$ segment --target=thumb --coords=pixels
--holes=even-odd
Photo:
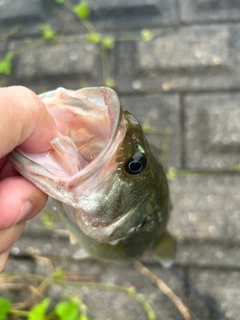
[[[1,139],[0,152],[0,159],[7,154],[17,146],[21,146],[21,149],[27,152],[42,152],[51,149],[51,146],[49,141],[60,134],[57,129],[56,124],[39,97],[31,90],[20,86],[12,86],[14,87],[0,88],[0,117],[1,121],[0,132]]]

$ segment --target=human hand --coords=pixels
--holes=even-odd
[[[34,216],[42,210],[48,196],[16,172],[5,156],[16,147],[20,146],[23,151],[30,152],[43,152],[51,149],[50,140],[59,135],[59,132],[53,119],[47,111],[44,105],[37,95],[27,88],[15,86],[14,87],[0,88],[0,134],[1,138],[0,151],[0,272],[2,271],[6,263],[8,257],[9,249],[18,238],[23,230],[26,221]]]

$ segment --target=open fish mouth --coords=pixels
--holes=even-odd
[[[99,170],[103,163],[106,163],[118,146],[115,142],[119,131],[122,114],[120,104],[117,95],[113,90],[104,88],[87,88],[76,91],[67,90],[62,87],[56,90],[39,96],[47,106],[50,113],[55,119],[62,118],[70,130],[70,137],[76,147],[78,152],[73,155],[78,159],[74,159],[70,149],[71,159],[67,158],[66,149],[65,144],[62,151],[58,137],[51,142],[56,153],[61,155],[57,160],[69,173],[69,166],[74,160],[79,164],[70,171],[71,176],[66,179],[65,183],[65,187],[70,190],[76,187]]]
[[[120,142],[124,136],[124,128],[120,103],[115,92],[109,88],[99,87],[101,88],[87,88],[76,91],[67,90],[62,88],[42,94],[40,97],[55,120],[62,119],[69,129],[69,136],[63,136],[55,138],[51,141],[52,151],[36,154],[27,153],[17,149],[9,154],[10,161],[13,161],[15,167],[20,170],[23,175],[37,183],[38,178],[52,180],[49,186],[58,184],[67,191],[71,191],[93,176],[109,161],[116,151]],[[56,197],[52,189],[47,190],[47,183],[45,189],[50,196]],[[59,198],[59,193],[57,199],[66,203],[71,204]],[[75,200],[72,198],[71,206]]]

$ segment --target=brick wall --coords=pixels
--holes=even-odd
[[[239,319],[240,280],[239,276],[240,260],[239,250],[240,232],[240,197],[239,193],[240,179],[239,174],[230,172],[240,161],[239,153],[240,145],[240,2],[232,0],[102,0],[95,1],[91,0],[92,14],[90,20],[102,34],[122,35],[131,32],[136,37],[142,29],[158,30],[160,34],[149,42],[138,40],[116,42],[114,49],[109,53],[111,73],[123,105],[137,116],[142,123],[152,144],[156,147],[165,166],[194,170],[201,169],[206,173],[180,176],[170,182],[174,209],[170,223],[170,229],[177,239],[179,244],[176,266],[185,282],[173,281],[171,276],[164,274],[177,294],[185,299],[193,312],[201,319]],[[13,60],[13,72],[9,77],[0,77],[2,85],[22,84],[27,86],[38,92],[54,89],[58,86],[76,89],[84,85],[94,86],[103,85],[101,63],[98,47],[88,43],[83,43],[84,28],[70,11],[52,1],[28,0],[0,0],[0,36],[7,33],[17,25],[22,26],[18,33],[0,41],[0,60],[9,50],[18,51],[24,45],[28,45],[29,49],[15,56]],[[42,235],[38,237],[32,223],[18,243],[21,252],[26,252],[30,237],[35,236],[35,246],[45,255],[62,254],[62,245],[57,248],[57,243],[51,240],[56,247],[45,253]],[[38,27],[40,23],[50,23],[52,27],[62,38],[55,43],[43,43],[36,47],[31,47],[33,42],[41,39],[41,33]],[[164,318],[180,319],[170,305],[163,301],[162,305],[166,308],[159,310],[159,301],[154,298],[150,301]],[[116,282],[121,280],[121,267],[111,279]],[[146,296],[150,295],[141,279],[138,279],[143,292]],[[157,269],[151,260],[145,260],[149,267]],[[216,169],[222,171],[217,174],[212,173]],[[126,271],[126,275],[132,272],[130,267]],[[47,234],[46,241],[52,238]],[[112,266],[111,271],[118,267]]]

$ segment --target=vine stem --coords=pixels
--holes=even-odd
[[[175,293],[159,278],[147,268],[140,262],[139,261],[135,261],[134,263],[134,267],[143,275],[147,278],[159,288],[174,304],[182,315],[185,320],[192,320],[191,313],[189,309],[187,307]]]
[[[29,43],[27,43],[16,50],[14,52],[14,50],[12,51],[13,57],[32,48],[34,48],[40,45],[45,43],[46,41],[43,39],[38,39],[40,40],[36,40]]]
[[[101,42],[99,46],[100,48],[101,61],[102,65],[103,79],[104,84],[106,84],[106,80],[110,77],[110,70],[108,58],[108,53],[106,49],[102,44]]]
[[[29,317],[29,311],[17,310],[12,309],[8,311],[10,312],[9,313],[13,315],[18,316]]]
[[[22,25],[17,25],[11,29],[7,33],[3,34],[0,35],[0,41],[6,40],[11,36],[17,33],[22,27]]]
[[[30,280],[38,280],[43,282],[34,290],[32,296],[37,293],[41,293],[46,289],[48,285],[55,284],[72,286],[80,288],[81,287],[85,287],[105,290],[108,291],[113,291],[126,294],[132,297],[141,305],[143,309],[146,313],[149,320],[156,320],[156,316],[153,309],[147,300],[132,287],[127,288],[114,284],[105,283],[91,282],[83,282],[63,280],[58,280],[54,278],[54,274],[50,275],[47,279],[46,277],[29,273],[24,274],[18,273],[2,273],[4,284],[8,279],[16,281],[19,277]],[[19,312],[26,312],[28,311],[14,310],[10,310],[16,315],[20,315]],[[27,316],[27,313],[23,314],[23,313],[21,315],[23,316]],[[29,299],[28,297],[26,301]]]

